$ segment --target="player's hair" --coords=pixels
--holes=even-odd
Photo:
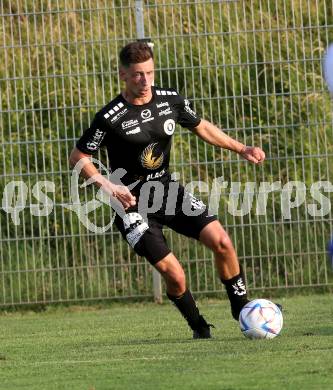
[[[153,60],[153,54],[152,50],[146,42],[136,41],[138,42],[133,42],[128,44],[121,49],[119,56],[120,62],[122,66],[128,67],[132,64],[141,63],[146,61],[152,58]]]

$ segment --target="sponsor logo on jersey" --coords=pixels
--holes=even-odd
[[[163,168],[161,171],[157,172],[147,175],[146,180],[147,181],[157,179],[163,176],[165,172],[165,171]]]
[[[151,117],[151,111],[148,109],[146,109],[141,112],[141,116],[143,119],[147,119]]]
[[[152,143],[147,146],[143,151],[141,155],[141,163],[144,168],[152,170],[158,169],[162,164],[164,160],[164,155],[162,151],[162,153],[158,153],[157,148],[158,143]]]
[[[157,103],[156,106],[158,108],[169,107],[169,102],[164,102],[160,103]]]
[[[124,130],[138,125],[139,123],[137,119],[131,120],[130,120],[122,122],[122,129],[124,129]]]
[[[128,112],[128,109],[126,108],[124,109],[110,119],[111,124],[112,123],[115,123],[117,121]]]
[[[126,132],[126,135],[135,134],[141,132],[141,131],[140,127],[136,127],[136,128],[129,130]]]
[[[169,106],[168,108],[163,110],[159,112],[159,116],[164,116],[172,114],[172,111]]]
[[[190,105],[190,101],[186,99],[184,101],[185,103],[185,107],[184,107],[187,112],[192,116],[195,118],[197,118],[197,114],[191,109]]]
[[[144,123],[154,120],[154,117],[150,117],[150,118],[143,120],[142,119],[142,123]]]
[[[124,107],[124,104],[121,102],[119,103],[111,109],[105,114],[104,113],[104,118],[107,119],[111,116],[115,114],[117,112],[122,108]]]
[[[154,117],[150,116],[152,115],[151,110],[147,109],[146,109],[141,112],[141,116],[143,120],[142,119],[142,123],[148,122],[154,120]]]
[[[105,135],[106,134],[102,131],[98,129],[96,129],[96,130],[91,141],[87,142],[86,146],[87,148],[88,149],[92,151],[96,151],[100,145]]]
[[[174,133],[175,127],[175,121],[173,119],[169,119],[165,121],[163,126],[164,130],[167,135],[172,135]]]

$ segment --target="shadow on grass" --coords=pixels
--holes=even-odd
[[[310,329],[306,332],[302,333],[303,336],[307,336],[311,337],[312,336],[333,336],[333,326],[324,326],[326,327],[316,328],[312,328]]]
[[[195,339],[195,340],[190,337],[186,337],[184,338],[174,338],[170,339],[166,338],[146,339],[136,339],[111,342],[109,344],[113,346],[136,345],[151,345],[174,344],[189,344],[206,342],[223,343],[228,343],[243,340],[239,337],[235,337],[226,339],[217,338],[205,339]]]

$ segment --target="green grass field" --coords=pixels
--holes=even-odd
[[[94,307],[49,308],[44,312],[32,312],[2,313],[0,317],[0,360],[1,374],[0,389],[14,389],[77,389],[84,390],[119,389],[304,389],[333,389],[333,315],[332,294],[325,295],[299,296],[279,300],[284,306],[284,328],[281,337],[271,340],[252,341],[244,338],[232,318],[226,301],[206,300],[198,302],[202,311],[216,327],[213,340],[192,340],[189,330],[175,308],[169,304],[157,305],[151,303],[129,304],[113,304]]]

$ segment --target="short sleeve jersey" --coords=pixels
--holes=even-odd
[[[128,178],[156,179],[168,171],[170,156],[171,142],[177,123],[186,128],[194,128],[200,123],[201,119],[193,110],[191,103],[178,94],[174,89],[164,89],[152,86],[152,98],[149,103],[142,105],[133,105],[126,101],[121,94],[100,110],[96,115],[90,126],[77,142],[77,148],[84,153],[93,155],[101,146],[106,146],[112,172],[118,168],[125,168]]]

